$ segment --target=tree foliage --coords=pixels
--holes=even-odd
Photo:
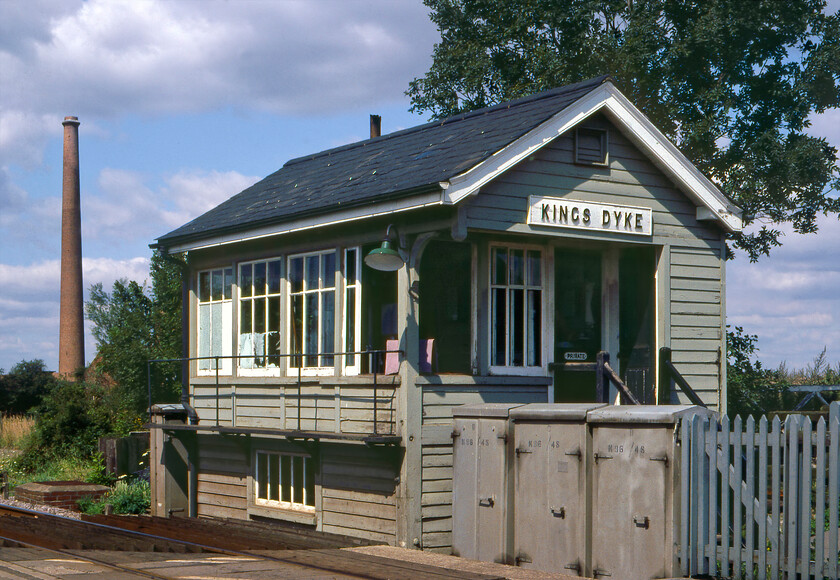
[[[424,0],[442,37],[434,49],[431,70],[408,85],[413,110],[441,118],[604,74],[612,76],[620,90],[744,211],[747,224],[756,216],[766,223],[755,232],[738,236],[733,242],[755,259],[780,243],[778,224],[789,221],[800,234],[816,231],[817,214],[840,212],[840,200],[826,191],[840,188],[836,150],[823,139],[806,134],[811,115],[840,105],[840,16],[824,14],[825,0]]]
[[[763,368],[760,361],[752,362],[758,351],[757,344],[758,336],[745,334],[743,328],[737,326],[727,332],[727,388],[728,398],[727,413],[731,416],[739,415],[743,416],[750,415],[758,416],[773,411],[791,410],[795,403],[795,397],[788,390],[790,385],[786,375],[782,369],[773,370]]]
[[[6,414],[10,415],[25,414],[38,405],[44,397],[56,383],[57,379],[50,372],[46,370],[44,361],[39,359],[18,362],[6,375],[0,368],[0,414]]]
[[[97,368],[115,382],[126,406],[140,414],[148,407],[148,363],[150,359],[181,357],[181,270],[178,264],[166,260],[157,252],[153,255],[150,266],[151,288],[123,279],[116,281],[111,292],[106,292],[101,284],[94,284],[90,290],[90,298],[86,305],[86,317],[94,323],[92,332],[98,347]],[[154,402],[176,401],[180,390],[177,369],[154,366],[152,381]]]

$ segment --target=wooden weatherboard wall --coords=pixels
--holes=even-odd
[[[202,434],[198,436],[197,485],[197,513],[198,517],[264,518],[273,511],[256,509],[250,499],[253,483],[253,458],[256,450],[292,451],[310,450],[317,463],[315,478],[316,486],[317,530],[354,536],[391,544],[396,542],[397,490],[401,450],[393,447],[369,447],[361,444],[309,443],[302,446],[279,438],[233,435]]]
[[[454,407],[466,404],[511,402],[523,404],[548,401],[548,386],[546,380],[511,379],[452,377],[444,382],[443,377],[429,378],[422,377],[417,381],[422,390],[423,407],[421,436],[422,454],[422,492],[421,501],[422,527],[422,547],[427,550],[450,553],[452,542],[452,477],[453,473],[452,452],[452,416]]]
[[[656,246],[660,255],[657,274],[657,347],[671,346],[675,365],[710,408],[718,408],[725,391],[725,354],[724,265],[725,245],[724,234],[717,224],[697,219],[697,206],[618,129],[602,115],[583,121],[582,126],[606,129],[608,137],[608,162],[605,166],[575,163],[575,131],[570,130],[482,188],[479,193],[464,202],[461,218],[469,231],[502,232],[529,235],[532,242],[536,233],[546,243],[569,244],[602,243],[642,244]],[[650,209],[652,213],[652,235],[645,237],[630,234],[528,225],[526,221],[531,195]],[[674,402],[686,402],[682,395],[674,394]]]

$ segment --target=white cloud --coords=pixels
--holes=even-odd
[[[40,358],[46,361],[48,368],[56,369],[58,354],[60,264],[57,259],[24,265],[0,264],[0,368],[8,369],[19,361]],[[83,269],[84,285],[86,289],[95,283],[102,283],[107,291],[117,279],[124,278],[144,283],[148,279],[149,258],[139,257],[123,260],[100,257],[83,258]],[[95,355],[95,345],[90,332],[90,323],[85,322],[86,354],[88,361]]]

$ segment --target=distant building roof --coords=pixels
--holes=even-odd
[[[413,195],[422,191],[440,190],[440,184],[468,170],[535,128],[610,78],[602,76],[590,80],[565,86],[523,98],[288,161],[282,168],[190,222],[157,239],[159,244],[165,246],[254,228],[296,219]]]

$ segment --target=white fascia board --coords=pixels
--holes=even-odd
[[[715,185],[699,172],[689,160],[610,82],[605,82],[542,124],[467,171],[450,179],[449,186],[440,194],[444,204],[454,204],[469,196],[477,193],[482,186],[592,115],[603,110],[611,120],[628,133],[628,137],[647,154],[656,165],[672,178],[697,205],[706,207],[727,232],[741,231],[742,225],[740,209],[727,202]]]
[[[246,231],[220,235],[166,247],[170,253],[178,253],[221,246],[291,233],[345,223],[432,206],[441,205],[441,195],[438,191],[432,193],[345,210],[324,215],[310,217],[274,225],[266,226]]]

